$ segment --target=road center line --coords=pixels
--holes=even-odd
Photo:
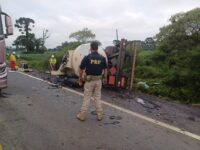
[[[179,128],[165,123],[148,117],[135,112],[129,110],[118,106],[114,104],[112,104],[102,100],[102,102],[103,104],[118,110],[122,112],[124,112],[132,116],[135,116],[136,117],[152,123],[160,126],[182,134],[190,137],[200,141],[200,135],[195,134],[188,131],[185,131]],[[51,85],[57,85],[50,82],[27,74],[22,72],[17,72],[21,74],[37,80],[47,83]],[[79,92],[76,91],[65,87],[61,87],[64,89],[70,92],[78,95],[83,96],[83,93]]]

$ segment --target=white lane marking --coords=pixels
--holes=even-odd
[[[106,102],[102,100],[102,102],[103,104],[113,108],[119,110],[128,114],[144,120],[160,126],[174,131],[190,137],[200,141],[200,136],[196,134],[186,131],[183,130],[179,128],[165,123],[148,117],[132,111],[126,109],[110,103]],[[27,74],[21,72],[17,72],[19,73],[29,77],[37,80],[42,81],[51,85],[56,85],[52,83],[51,82],[47,81],[44,80]],[[61,87],[64,89],[75,94],[82,96],[84,95],[83,93],[79,92],[76,91],[65,87]]]

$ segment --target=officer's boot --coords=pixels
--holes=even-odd
[[[86,112],[80,111],[77,115],[77,119],[81,121],[85,121],[86,116]]]
[[[100,121],[103,119],[103,113],[104,112],[100,111],[98,112],[97,113],[97,120]]]

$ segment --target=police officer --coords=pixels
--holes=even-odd
[[[83,59],[80,66],[79,83],[82,84],[83,80],[83,74],[85,71],[86,75],[84,87],[84,97],[82,106],[79,113],[77,115],[77,119],[82,120],[80,121],[85,121],[86,113],[88,109],[90,102],[91,97],[93,96],[95,103],[97,118],[98,121],[101,121],[103,118],[103,111],[101,101],[101,96],[102,80],[102,76],[104,73],[104,82],[107,82],[107,63],[105,57],[104,57],[98,53],[98,42],[94,41],[95,42],[91,42],[90,47],[91,53],[83,58]]]

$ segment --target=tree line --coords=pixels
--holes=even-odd
[[[45,44],[46,40],[50,37],[49,30],[47,29],[43,29],[42,36],[43,37],[37,38],[35,35],[35,33],[32,33],[32,30],[35,26],[35,22],[34,20],[30,18],[20,17],[20,18],[16,20],[15,25],[16,29],[17,27],[18,29],[21,34],[22,35],[19,35],[13,43],[13,46],[15,46],[17,50],[24,50],[28,53],[42,53],[46,51],[47,49],[45,46]],[[76,46],[78,42],[79,44],[88,42],[90,40],[95,39],[95,35],[96,36],[92,31],[87,28],[83,28],[83,29],[76,32],[71,33],[69,36],[69,38],[73,38],[78,41],[76,42],[74,42],[75,44]],[[65,44],[69,43],[67,42],[63,43]],[[72,43],[73,45],[73,41]]]
[[[32,33],[31,34],[32,28],[34,28],[35,21],[34,20],[30,18],[20,17],[20,18],[16,20],[15,25],[16,29],[17,27],[18,29],[21,34],[22,35],[19,35],[13,43],[13,46],[15,46],[17,50],[24,50],[29,53],[42,53],[46,50],[45,43],[47,39],[48,39],[50,35],[48,30],[47,29],[43,29],[42,36],[43,37],[37,38],[34,33]]]
[[[138,65],[136,68],[137,77],[145,79],[146,77],[150,82],[150,79],[161,83],[159,88],[159,86],[153,90],[149,91],[154,94],[161,95],[173,98],[190,102],[200,102],[200,47],[200,8],[196,8],[187,12],[182,12],[174,15],[169,19],[170,23],[167,25],[160,28],[160,32],[155,36],[156,44],[155,51],[142,59],[138,60]]]

